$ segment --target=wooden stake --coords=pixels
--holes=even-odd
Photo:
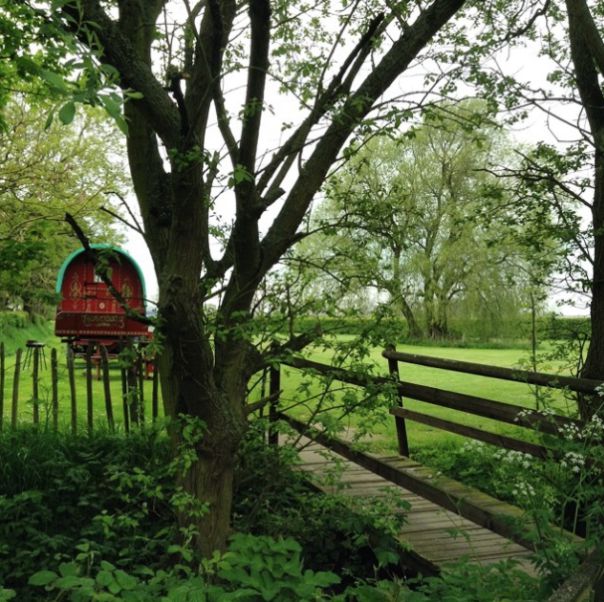
[[[34,347],[33,352],[33,361],[32,392],[33,414],[33,422],[35,426],[39,425],[39,364],[40,356],[39,358],[40,351],[39,347]]]
[[[130,428],[129,410],[128,397],[128,392],[126,372],[126,368],[121,367],[121,371],[122,393],[123,409],[124,421],[125,432],[129,434]]]
[[[142,355],[140,352],[137,355],[136,368],[136,372],[138,379],[138,389],[139,411],[139,417],[141,425],[144,425],[145,417],[144,385],[144,365]]]
[[[115,428],[112,404],[110,384],[110,377],[108,355],[106,347],[100,346],[102,373],[104,388],[105,404],[107,417],[109,428],[113,431]]]
[[[127,397],[130,414],[130,421],[131,425],[138,425],[140,418],[140,411],[138,395],[138,381],[136,373],[135,364],[127,367],[126,369],[127,391]]]
[[[12,428],[16,429],[17,425],[18,413],[19,391],[19,382],[22,350],[17,348],[15,359],[15,365],[13,385],[12,403],[11,424]]]
[[[158,368],[156,362],[154,361],[153,369],[152,392],[152,419],[154,423],[158,417],[158,381],[159,377]]]
[[[57,350],[53,347],[51,350],[51,376],[52,398],[51,404],[53,429],[56,431],[58,428],[58,363]]]
[[[71,411],[71,430],[74,435],[77,431],[77,405],[75,381],[74,360],[74,353],[72,348],[68,346],[67,353],[67,362],[68,374],[70,389]]]
[[[3,426],[4,408],[4,402],[5,380],[5,349],[3,341],[0,345],[0,429],[1,431]]]
[[[92,366],[92,355],[93,345],[89,343],[86,349],[86,381],[87,403],[87,427],[89,432],[92,432],[93,428],[93,389]]]

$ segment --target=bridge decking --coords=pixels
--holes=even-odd
[[[519,567],[531,574],[535,574],[535,567],[529,562],[530,550],[466,519],[351,462],[317,443],[304,438],[302,442],[306,447],[300,452],[301,462],[300,468],[306,472],[317,487],[327,493],[337,492],[345,496],[382,496],[396,488],[401,497],[411,505],[406,523],[401,530],[399,540],[410,544],[414,552],[430,564],[441,567],[466,557],[472,562],[486,564],[510,558],[518,561]],[[423,473],[429,470],[408,457],[394,456],[379,458],[393,466],[413,470]],[[337,463],[340,484],[325,484],[320,477],[334,470]]]

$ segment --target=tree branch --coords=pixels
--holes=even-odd
[[[247,85],[240,149],[239,162],[252,175],[255,171],[255,165],[260,127],[263,110],[264,97],[269,60],[270,26],[271,9],[269,0],[251,0],[249,8],[251,27],[251,43]]]
[[[117,289],[108,274],[108,270],[99,259],[98,251],[91,247],[89,240],[84,233],[75,219],[70,213],[65,213],[65,221],[69,224],[85,250],[86,257],[91,260],[95,268],[95,272],[100,276],[110,293],[116,300],[125,313],[127,317],[144,324],[150,325],[154,325],[155,321],[131,308],[127,301]]]
[[[604,96],[600,87],[592,53],[588,43],[587,38],[584,34],[584,27],[589,27],[589,22],[585,23],[585,11],[588,7],[582,6],[584,0],[566,0],[569,28],[569,39],[577,86],[591,129],[596,147],[600,152],[604,152],[604,142],[601,133],[604,129]]]
[[[73,32],[86,44],[90,42],[88,38],[91,34],[97,37],[102,47],[102,57],[119,72],[120,86],[124,89],[132,89],[141,93],[143,98],[132,102],[138,106],[168,148],[177,147],[180,128],[180,118],[177,108],[163,87],[153,74],[150,67],[135,50],[131,41],[120,30],[117,23],[110,18],[101,7],[98,0],[82,0],[81,2],[64,4],[62,10],[67,17]],[[92,23],[96,26],[92,29],[86,26],[78,27],[80,23]]]
[[[263,270],[267,271],[291,245],[296,231],[314,195],[320,187],[328,171],[348,137],[365,116],[370,112],[374,103],[406,69],[430,40],[464,4],[464,0],[435,0],[392,46],[372,72],[367,76],[355,93],[350,96],[333,120],[304,166],[282,208],[262,242],[264,261]]]

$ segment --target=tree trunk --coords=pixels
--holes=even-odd
[[[594,60],[602,55],[599,49],[602,40],[594,22],[587,4],[584,0],[566,0],[571,56],[575,70],[575,82],[588,120],[594,143],[595,154],[594,165],[594,194],[592,206],[592,220],[594,243],[591,313],[591,339],[586,361],[581,374],[585,378],[604,380],[604,95],[601,88],[596,63],[602,76],[604,72],[604,67],[601,60]],[[600,397],[580,396],[579,407],[582,418],[587,419],[597,412],[602,414]]]
[[[594,239],[594,257],[592,281],[592,297],[590,310],[591,322],[591,339],[585,363],[580,375],[585,378],[604,380],[604,154],[600,151],[596,151],[595,166],[595,190],[592,208]],[[579,401],[580,414],[583,419],[589,419],[595,412],[602,413],[602,399],[588,396],[580,396]]]
[[[407,301],[403,290],[402,283],[401,256],[402,251],[396,248],[393,253],[392,264],[392,270],[393,274],[390,293],[394,299],[407,323],[409,332],[408,333],[409,338],[418,340],[422,338],[423,333],[415,317],[413,310]]]
[[[233,490],[234,454],[210,454],[202,453],[189,469],[182,479],[181,484],[186,492],[207,505],[207,511],[201,516],[192,516],[184,511],[179,517],[179,523],[183,526],[193,525],[196,531],[194,539],[194,544],[204,557],[210,557],[215,550],[224,551],[230,531]]]
[[[179,478],[179,482],[187,494],[207,506],[207,510],[200,516],[196,511],[184,510],[178,516],[180,527],[195,527],[194,545],[204,556],[209,557],[214,550],[224,550],[230,529],[233,483],[233,474],[237,449],[244,434],[246,425],[243,413],[243,394],[239,400],[228,400],[227,396],[215,386],[208,387],[201,384],[207,375],[199,371],[199,381],[183,380],[179,383],[179,377],[165,372],[166,366],[172,364],[169,357],[178,357],[186,365],[203,364],[195,355],[182,356],[182,345],[176,355],[167,342],[160,361],[160,375],[168,374],[167,378],[162,378],[162,390],[167,414],[171,420],[170,431],[177,461],[180,454],[193,450],[196,457]],[[196,419],[200,420],[198,432],[194,426],[184,436],[182,428]],[[200,400],[196,407],[191,407],[191,400]],[[238,406],[241,411],[229,411]],[[172,373],[181,371],[177,368],[173,368]]]
[[[413,311],[407,302],[402,296],[398,296],[397,301],[400,310],[407,323],[408,329],[408,335],[410,339],[420,340],[423,335],[421,328],[414,315]]]

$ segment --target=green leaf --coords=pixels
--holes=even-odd
[[[111,96],[100,96],[101,100],[107,112],[114,120],[119,129],[126,135],[128,134],[128,127],[127,123],[124,118],[121,111],[121,106],[120,102]]]
[[[62,76],[59,74],[50,70],[42,69],[40,72],[40,76],[53,88],[59,91],[64,92],[68,92],[68,87]]]
[[[75,114],[76,109],[74,101],[69,101],[60,108],[58,115],[60,120],[64,125],[68,125],[73,121]]]
[[[56,580],[58,576],[55,572],[47,570],[43,570],[37,572],[29,578],[28,583],[29,585],[40,586],[44,586]]]
[[[108,588],[115,583],[115,578],[111,572],[104,570],[100,570],[96,577],[96,582],[100,585]],[[112,591],[112,593],[118,593],[113,591]],[[119,587],[118,592],[120,588]]]
[[[47,117],[44,128],[46,130],[52,125],[54,118],[54,109],[50,111]]]
[[[57,588],[64,589],[72,589],[83,585],[87,581],[91,580],[73,575],[68,575],[60,578],[56,580],[55,584]]]
[[[116,580],[121,587],[126,590],[131,590],[136,587],[138,582],[137,579],[128,574],[121,570],[117,570],[115,573]]]
[[[79,572],[78,566],[73,562],[67,563],[61,563],[59,566],[59,571],[62,577],[69,576],[77,576]]]

